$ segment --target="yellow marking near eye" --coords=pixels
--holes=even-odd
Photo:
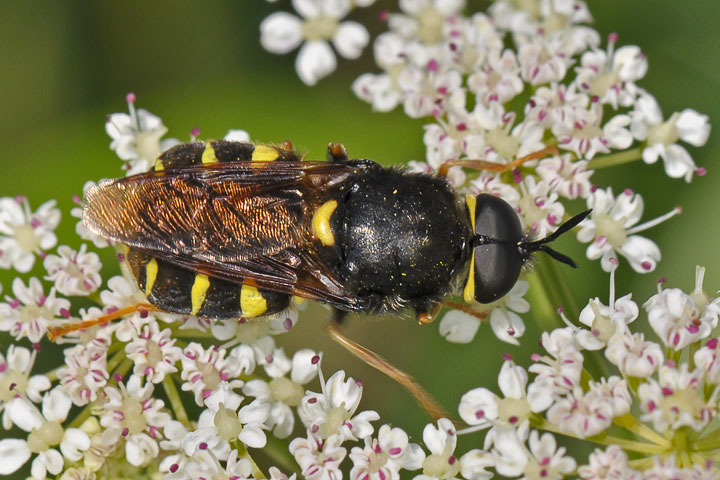
[[[155,171],[160,171],[164,170],[164,165],[161,159],[159,158],[157,158],[155,164]]]
[[[191,314],[196,315],[199,311],[205,301],[208,289],[209,289],[210,283],[208,276],[204,274],[196,274],[191,291],[191,299],[192,305]]]
[[[149,296],[151,292],[156,279],[157,278],[158,268],[157,260],[153,258],[146,266],[146,278],[145,297]]]
[[[465,302],[470,303],[476,301],[475,296],[475,290],[474,267],[474,255],[472,255],[469,271],[468,279],[463,291],[463,294]]]
[[[319,239],[324,246],[333,246],[335,239],[330,224],[330,218],[337,206],[337,200],[330,200],[319,207],[313,216],[312,221],[312,232],[315,237]]]
[[[252,155],[252,161],[275,161],[279,157],[279,153],[276,148],[270,146],[264,145],[256,145]]]
[[[256,287],[249,285],[243,285],[241,289],[241,305],[242,315],[245,317],[250,318],[262,315],[267,311],[267,302],[265,299]]]
[[[474,261],[474,250],[473,252],[468,275],[468,279],[463,292],[465,302],[470,303],[476,301],[475,296]],[[475,217],[477,198],[478,197],[468,194],[465,199],[468,207],[473,235],[475,232]]]
[[[210,142],[205,142],[205,148],[203,152],[201,160],[202,164],[207,164],[216,163],[219,161],[216,157],[215,152]]]

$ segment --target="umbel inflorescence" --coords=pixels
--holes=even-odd
[[[47,366],[37,360],[49,327],[91,318],[146,301],[142,293],[122,276],[103,277],[96,249],[110,246],[77,221],[77,235],[88,243],[77,249],[60,244],[54,233],[62,216],[52,200],[33,210],[26,197],[0,198],[0,267],[18,272],[0,306],[0,327],[14,342],[0,352],[0,407],[4,432],[0,444],[0,474],[11,474],[28,464],[32,477],[88,478],[293,478],[299,475],[312,480],[396,480],[404,469],[418,479],[551,478],[720,478],[720,442],[715,435],[720,393],[720,347],[717,332],[720,298],[707,293],[703,284],[704,268],[696,267],[694,290],[687,292],[658,283],[657,293],[642,303],[615,293],[614,278],[620,260],[639,273],[653,272],[661,251],[643,232],[679,212],[679,207],[656,219],[643,220],[643,198],[625,185],[597,186],[591,182],[595,170],[635,160],[662,164],[668,176],[689,181],[706,171],[696,165],[683,145],[703,146],[711,130],[706,116],[689,109],[663,116],[655,98],[640,86],[648,61],[637,46],[620,46],[615,34],[601,42],[584,2],[542,1],[519,4],[499,0],[485,13],[468,12],[463,0],[402,0],[398,12],[381,12],[388,29],[373,42],[379,72],[363,74],[351,89],[379,112],[401,107],[409,117],[428,119],[424,129],[425,161],[409,163],[411,169],[430,173],[449,161],[480,159],[514,167],[505,173],[478,172],[452,167],[448,178],[470,194],[492,193],[512,204],[532,238],[543,238],[562,224],[568,200],[583,199],[593,212],[576,230],[590,260],[598,260],[610,276],[610,293],[590,300],[577,316],[558,311],[559,328],[544,331],[539,348],[521,339],[525,326],[519,314],[533,314],[533,307],[524,297],[529,284],[522,279],[505,299],[488,306],[448,312],[440,323],[440,333],[452,342],[470,343],[485,319],[499,339],[537,349],[526,369],[506,354],[496,389],[478,385],[460,398],[457,411],[461,421],[440,419],[415,432],[360,406],[364,385],[345,374],[322,362],[322,354],[308,348],[287,355],[276,336],[291,330],[299,318],[300,304],[268,320],[209,322],[203,318],[139,311],[116,322],[67,335],[59,343],[65,358],[61,365]],[[295,64],[301,80],[312,85],[336,69],[335,52],[356,59],[370,40],[364,25],[344,19],[357,7],[373,7],[373,1],[293,0],[297,15],[278,11],[260,25],[261,41],[270,52],[283,53],[301,47]],[[110,115],[105,127],[128,175],[149,171],[159,153],[176,144],[159,118],[135,105],[135,95],[129,94],[129,112]],[[279,462],[288,451],[295,463],[260,468],[252,456],[259,448]],[[579,457],[559,445],[568,438],[597,446],[589,457]],[[552,146],[557,153],[515,166],[514,160]],[[25,275],[41,260],[46,273],[42,279]],[[79,310],[72,299],[89,298],[98,306]],[[248,141],[249,134],[235,129],[225,138]]]

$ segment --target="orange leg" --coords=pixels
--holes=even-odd
[[[91,320],[72,323],[58,327],[49,327],[48,332],[48,336],[51,341],[54,341],[58,338],[66,334],[74,331],[87,329],[95,326],[104,324],[130,314],[137,312],[161,312],[162,310],[150,304],[141,303],[120,309],[119,309]]]
[[[518,158],[507,164],[499,164],[482,160],[469,159],[446,162],[439,167],[438,171],[438,175],[445,178],[450,168],[457,166],[479,170],[485,170],[500,173],[508,171],[520,166],[526,162],[542,158],[549,155],[554,155],[559,152],[556,146],[551,146],[523,157]]]
[[[327,325],[326,330],[332,339],[369,365],[375,368],[403,386],[409,392],[428,415],[435,419],[444,418],[453,419],[444,408],[431,394],[415,381],[413,377],[394,366],[374,352],[349,339],[340,332],[336,323],[333,322]]]

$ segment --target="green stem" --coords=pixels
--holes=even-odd
[[[624,428],[641,437],[658,445],[668,448],[672,445],[671,441],[661,435],[645,425],[629,413],[613,419],[613,423]]]
[[[163,387],[170,403],[170,405],[178,421],[179,421],[189,429],[191,428],[190,422],[178,391],[171,375],[166,375],[162,382]]]
[[[713,435],[711,437],[698,440],[693,443],[691,447],[692,450],[697,451],[711,450],[720,449],[720,437]]]
[[[126,358],[124,351],[121,351],[116,353],[108,360],[106,368],[107,367],[107,372],[111,372]]]
[[[588,162],[587,169],[597,169],[619,165],[631,162],[642,158],[643,147],[638,147],[633,149],[628,150],[609,155],[594,158]]]
[[[580,438],[568,432],[561,430],[543,419],[543,421],[537,428],[566,436],[580,440],[584,440],[603,445],[617,445],[626,450],[649,455],[656,455],[665,453],[669,450],[666,447],[650,443],[635,441],[613,436],[600,434],[593,437]]]

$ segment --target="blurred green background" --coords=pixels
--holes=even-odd
[[[245,128],[258,141],[277,142],[290,139],[313,159],[323,159],[328,141],[344,142],[352,156],[371,158],[387,165],[424,159],[422,122],[407,119],[400,110],[387,114],[374,113],[350,92],[351,81],[365,71],[376,71],[369,48],[361,61],[339,60],[339,71],[312,88],[302,85],[294,72],[294,54],[276,57],[259,47],[259,24],[271,11],[291,9],[287,0],[272,4],[259,0],[190,2],[185,0],[103,2],[83,1],[32,0],[21,2],[3,2],[0,27],[0,196],[27,195],[34,209],[49,198],[56,198],[65,218],[58,231],[60,242],[77,247],[80,243],[74,232],[76,220],[69,216],[72,195],[79,194],[85,181],[122,175],[121,162],[110,149],[103,123],[107,114],[126,111],[125,94],[131,91],[137,95],[137,105],[159,115],[169,128],[169,136],[187,140],[192,127],[199,127],[204,138],[222,137],[230,128]],[[617,31],[620,45],[638,44],[649,57],[649,71],[641,85],[657,97],[666,117],[688,106],[711,116],[711,122],[720,119],[720,47],[716,21],[720,16],[719,1],[680,2],[607,0],[589,3],[602,38]],[[645,234],[660,245],[664,258],[655,272],[641,277],[622,262],[617,281],[619,296],[631,291],[640,303],[655,291],[657,278],[664,275],[671,286],[692,288],[695,264],[707,266],[706,289],[712,295],[720,286],[718,258],[720,179],[718,161],[720,145],[715,131],[706,148],[689,148],[697,164],[708,167],[708,175],[689,184],[665,177],[660,164],[649,166],[640,163],[598,172],[593,181],[620,190],[629,187],[641,193],[646,201],[645,219],[650,219],[682,204],[685,213]],[[463,392],[480,385],[494,389],[503,351],[513,353],[522,364],[536,348],[539,319],[526,315],[527,330],[522,349],[499,343],[485,325],[471,345],[445,343],[437,334],[437,324],[420,329],[410,317],[350,318],[345,333],[413,374],[454,413]],[[276,340],[290,352],[305,346],[326,352],[324,368],[327,375],[340,368],[366,384],[364,407],[381,411],[383,421],[404,427],[418,440],[426,418],[402,389],[331,343],[322,331],[329,313],[317,304],[304,313],[298,329]],[[558,249],[580,260],[579,271],[565,270],[579,306],[595,295],[607,303],[608,277],[597,264],[583,259],[584,248],[571,237],[558,242]],[[376,16],[380,7],[396,11],[395,2],[380,1],[371,9],[357,12],[374,34],[383,29]],[[118,271],[111,252],[104,253],[106,279]],[[12,274],[0,272],[4,293],[10,292]],[[486,2],[470,2],[477,9],[485,8]]]

